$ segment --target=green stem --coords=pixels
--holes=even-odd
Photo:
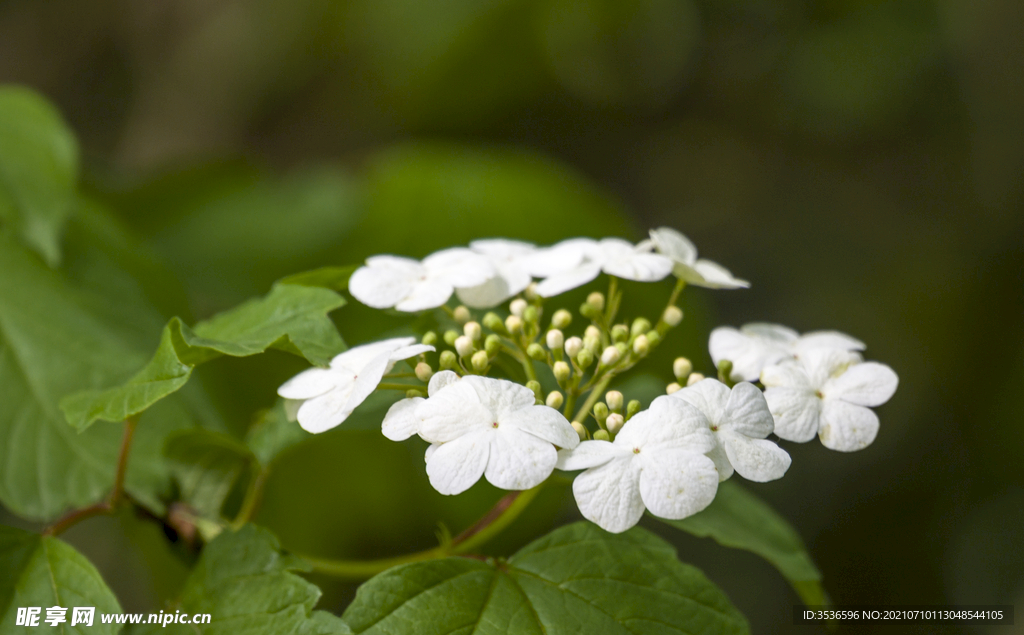
[[[411,389],[415,389],[422,388],[422,386],[410,384],[390,383],[381,383],[377,385],[376,390],[397,390],[406,391]]]
[[[574,417],[572,421],[582,423],[593,406],[598,400],[613,377],[615,373],[608,373],[594,386],[587,398]]]
[[[617,287],[617,277],[613,276],[609,276],[609,286],[606,301],[606,309],[605,324],[609,330],[612,325],[618,309],[618,302],[616,301]]]
[[[235,518],[231,523],[231,528],[235,530],[239,529],[253,518],[261,502],[263,489],[269,472],[268,468],[260,466],[252,482],[247,490],[239,510]]]
[[[669,307],[674,306],[679,296],[685,287],[687,282],[679,277],[666,305],[666,309]]]

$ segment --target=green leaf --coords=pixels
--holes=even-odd
[[[120,613],[122,608],[93,565],[72,547],[55,537],[44,536],[9,527],[0,526],[0,635],[26,632],[28,627],[16,626],[17,608],[22,607],[38,607],[42,608],[39,625],[46,629],[51,628],[44,621],[47,607],[59,606],[68,609],[60,632],[85,635],[117,633],[121,626],[101,624],[100,613]],[[77,607],[95,607],[96,611],[92,627],[77,625],[71,628],[72,608]]]
[[[246,444],[251,451],[263,466],[268,466],[282,453],[304,441],[310,439],[313,435],[301,428],[297,422],[287,416],[284,400],[279,400],[273,407],[262,412],[249,430],[246,437]]]
[[[181,498],[206,518],[218,518],[225,501],[238,480],[254,468],[255,458],[247,447],[226,434],[203,430],[187,430],[171,435],[168,439],[164,454],[169,460],[180,489]]]
[[[325,366],[345,346],[327,313],[345,304],[343,297],[328,289],[278,284],[265,297],[252,300],[190,328],[175,317],[165,327],[159,347],[148,364],[126,383],[108,389],[77,392],[61,401],[61,407],[72,426],[84,431],[96,420],[119,421],[139,413],[184,386],[196,365],[223,355],[243,357],[261,353],[271,347],[303,356],[313,364]]]
[[[790,582],[806,605],[823,605],[829,603],[820,582],[822,577],[796,530],[767,504],[732,481],[720,483],[715,500],[702,512],[682,520],[656,519],[700,537],[710,537],[723,546],[751,551],[769,561]]]
[[[288,284],[302,286],[321,287],[338,291],[347,291],[350,277],[360,265],[349,265],[351,266],[339,267],[329,266],[288,276],[280,280],[279,284]]]
[[[406,565],[384,572],[362,585],[343,617],[356,633],[428,635],[447,633],[518,633],[526,634],[563,633],[638,634],[702,633],[713,634],[750,633],[746,621],[720,590],[697,569],[679,562],[672,546],[639,527],[614,536],[589,523],[581,522],[561,528],[523,548],[506,562],[450,558]]]
[[[72,208],[78,171],[78,149],[74,135],[55,108],[34,91],[18,86],[0,87],[0,219],[14,227],[22,239],[53,268],[61,261],[60,239],[64,224]]]
[[[307,570],[302,560],[281,553],[278,539],[267,530],[249,524],[236,532],[225,530],[205,548],[199,562],[188,579],[182,594],[179,607],[183,612],[212,614],[211,624],[199,626],[171,625],[166,629],[155,627],[144,628],[141,632],[183,634],[200,632],[205,635],[278,635],[282,633],[297,635],[339,635],[352,632],[340,618],[326,612],[312,610],[321,594],[317,587],[291,572]]]

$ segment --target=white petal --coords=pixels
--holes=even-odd
[[[712,460],[718,472],[718,476],[719,482],[725,481],[732,476],[735,470],[729,460],[724,448],[720,442],[715,448],[705,455]]]
[[[470,242],[470,248],[474,251],[489,258],[493,261],[511,261],[537,252],[537,247],[531,243],[501,238],[493,239],[480,239]]]
[[[764,368],[790,356],[788,343],[727,327],[718,327],[712,331],[709,341],[709,351],[716,366],[724,359],[733,362],[731,377],[734,381],[756,381]]]
[[[424,456],[424,461],[428,463],[431,457],[435,452],[439,448],[444,444],[431,444],[426,448]]]
[[[632,456],[625,456],[588,470],[577,476],[573,482],[573,492],[580,511],[583,516],[607,531],[614,533],[620,533],[634,526],[643,515],[644,507],[640,494],[639,485],[641,464]]]
[[[803,351],[798,360],[806,372],[811,386],[819,390],[830,380],[844,373],[849,367],[862,361],[861,356],[856,352],[834,349],[817,348]]]
[[[798,333],[793,329],[778,324],[762,322],[746,323],[741,327],[741,331],[749,335],[780,343],[785,343],[787,344],[795,342],[799,337]]]
[[[850,403],[863,406],[878,406],[889,400],[897,389],[898,383],[898,378],[896,374],[889,366],[875,362],[866,362],[852,365],[840,376],[828,381],[821,391],[826,399],[841,399]]]
[[[728,421],[726,408],[730,398],[730,388],[716,379],[707,378],[684,388],[672,394],[671,397],[685,401],[695,407],[703,413],[711,425],[717,427],[723,425]]]
[[[334,357],[331,361],[331,368],[348,370],[357,375],[364,366],[382,354],[392,352],[415,343],[416,337],[400,337],[382,340],[354,347]]]
[[[741,434],[725,432],[719,434],[719,438],[723,441],[726,454],[730,463],[740,475],[749,480],[757,482],[765,482],[781,478],[789,468],[792,460],[788,453],[773,442],[762,439],[751,439]]]
[[[389,256],[378,256],[367,260],[368,266],[361,267],[354,272],[349,281],[348,289],[352,296],[367,306],[380,309],[393,307],[412,292],[420,276],[422,269],[417,261]]]
[[[382,422],[382,432],[385,437],[393,441],[402,441],[418,433],[420,419],[416,414],[416,407],[426,400],[417,397],[400,400],[390,407]]]
[[[638,281],[655,281],[663,279],[672,272],[673,263],[671,259],[665,256],[645,252],[624,240],[612,238],[601,239],[599,245],[604,254],[602,269],[607,273],[621,278]]]
[[[461,288],[457,288],[455,293],[461,303],[471,308],[484,309],[495,307],[522,290],[512,291],[508,280],[501,275],[497,275],[477,286]]]
[[[699,410],[682,400],[667,395],[654,400],[648,410],[640,412],[628,421],[616,437],[614,443],[623,447],[648,449],[665,448],[687,449],[700,454],[704,454],[714,448],[716,443],[706,418]]]
[[[507,490],[522,490],[529,489],[543,482],[552,472],[557,461],[557,452],[552,444],[511,426],[501,426],[490,434],[491,447],[488,461],[485,471],[485,476],[492,485]]]
[[[385,374],[393,364],[388,353],[383,353],[365,365],[356,376],[349,394],[349,399],[344,408],[349,414],[364,401],[368,396],[374,392]]]
[[[817,331],[802,334],[796,343],[795,348],[797,353],[815,348],[833,348],[843,350],[862,351],[867,347],[864,343],[846,334],[836,331]]]
[[[395,309],[404,312],[415,312],[440,307],[446,303],[454,291],[454,287],[447,281],[432,279],[420,280],[405,297],[395,305]]]
[[[424,259],[422,264],[428,272],[429,279],[433,281],[445,282],[453,287],[471,287],[482,283],[496,274],[494,266],[489,259],[467,248],[452,248],[436,252]]]
[[[297,413],[297,420],[303,429],[314,434],[323,432],[333,428],[340,424],[351,414],[351,410],[347,409],[351,392],[351,387],[347,389],[336,389],[317,397],[304,401]]]
[[[868,408],[838,400],[826,400],[822,411],[819,437],[823,445],[829,449],[846,452],[860,450],[871,444],[877,435],[879,427],[879,420],[876,414]]]
[[[685,265],[692,265],[697,259],[697,250],[694,244],[683,234],[672,228],[663,227],[649,231],[651,238],[659,252],[675,261]]]
[[[441,445],[427,457],[426,471],[432,486],[441,494],[452,495],[461,493],[477,482],[483,474],[489,458],[491,432],[486,430],[465,435],[455,440]]]
[[[479,398],[479,402],[493,414],[496,421],[503,421],[506,416],[518,410],[532,406],[536,403],[536,396],[530,389],[511,381],[471,375],[464,378],[463,382],[473,387]]]
[[[787,360],[778,364],[765,367],[761,372],[760,377],[761,383],[768,388],[775,387],[795,388],[813,392],[813,386],[804,366],[793,360]]]
[[[389,361],[398,361],[408,359],[427,352],[431,352],[436,350],[432,345],[416,344],[409,346],[405,346],[391,353],[389,356]]]
[[[528,258],[524,260],[523,265],[532,276],[541,277],[548,277],[575,269],[586,259],[588,252],[596,249],[596,241],[588,239],[576,239],[563,242],[548,248],[539,249]]]
[[[719,475],[712,460],[704,455],[683,450],[673,449],[641,453],[642,471],[640,477],[639,489],[643,503],[652,514],[666,519],[682,519],[701,511],[711,503],[717,492]]]
[[[420,405],[417,412],[421,419],[419,434],[425,440],[432,443],[443,443],[451,441],[475,430],[491,428],[495,418],[489,410],[480,403],[476,392],[464,379],[446,386]]]
[[[781,387],[772,387],[765,390],[764,395],[774,418],[774,433],[783,439],[798,442],[806,442],[813,438],[820,428],[821,399],[817,398],[813,392],[804,389]]]
[[[321,395],[339,386],[352,381],[351,377],[331,370],[318,368],[310,368],[293,377],[278,388],[278,395],[287,399],[307,399]]]
[[[693,269],[703,278],[702,282],[691,282],[695,285],[710,288],[732,289],[739,288],[749,288],[750,284],[748,281],[734,277],[728,269],[710,260],[702,259],[693,264]]]
[[[597,278],[601,271],[600,265],[596,263],[584,263],[573,269],[564,272],[558,273],[546,278],[538,284],[536,290],[537,294],[543,297],[552,297],[584,285]]]
[[[726,408],[726,421],[720,424],[720,428],[729,430],[751,438],[759,439],[764,438],[773,432],[774,420],[767,402],[762,392],[752,384],[744,382],[737,385],[731,390]]]
[[[539,405],[532,405],[507,414],[499,419],[501,426],[512,426],[561,448],[575,448],[579,443],[579,436],[565,417],[555,409],[547,406]]]
[[[428,386],[428,396],[433,397],[437,392],[451,384],[456,382],[461,379],[458,374],[450,370],[443,370],[434,374],[429,381]]]
[[[558,460],[556,467],[561,470],[572,471],[596,467],[604,464],[617,457],[626,458],[633,456],[632,450],[619,446],[607,441],[593,440],[581,441],[574,449],[563,449],[558,452]]]

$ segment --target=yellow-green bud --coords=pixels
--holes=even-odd
[[[610,441],[610,436],[608,432],[604,429],[600,429],[595,431],[593,435],[593,440],[604,441]]]
[[[625,342],[629,337],[630,331],[624,324],[617,324],[612,327],[611,332],[611,337],[613,342]]]
[[[627,405],[626,412],[626,418],[627,420],[635,415],[640,411],[641,407],[641,402],[635,399],[630,401]]]
[[[468,308],[462,305],[458,305],[453,312],[453,317],[458,323],[463,324],[467,322],[472,319],[471,314]]]
[[[644,356],[649,352],[650,348],[649,342],[647,336],[642,334],[634,338],[632,347],[633,353],[639,356]]]
[[[612,435],[616,434],[622,427],[624,423],[624,419],[622,415],[617,413],[613,413],[608,416],[606,420],[605,426],[608,432]]]
[[[666,388],[666,394],[670,395],[682,389],[682,386],[678,383],[674,382],[669,384]]]
[[[621,357],[625,356],[630,350],[629,345],[625,342],[618,342],[613,345],[619,352]]]
[[[421,340],[422,344],[434,346],[438,341],[438,337],[436,333],[432,331],[428,331],[428,332],[424,334]]]
[[[467,357],[472,355],[476,350],[472,340],[468,337],[463,335],[458,337],[455,341],[454,348],[460,357]]]
[[[553,391],[549,393],[546,399],[546,405],[552,408],[558,409],[562,406],[564,402],[564,398],[561,392],[557,391]]]
[[[585,369],[594,363],[594,354],[588,349],[582,349],[576,357],[576,362],[581,369]]]
[[[439,366],[441,370],[450,370],[457,367],[457,358],[454,352],[447,350],[441,352],[439,359]]]
[[[539,343],[533,342],[527,348],[527,355],[532,359],[539,361],[544,361],[547,359],[547,355],[543,347]]]
[[[540,315],[540,311],[536,306],[530,305],[523,312],[522,317],[525,322],[531,324],[537,324],[539,320]]]
[[[623,406],[624,398],[621,392],[613,390],[607,392],[605,395],[605,402],[610,410],[614,412],[621,412]]]
[[[565,343],[562,331],[558,329],[550,329],[546,335],[546,342],[549,349],[553,351],[556,350],[561,350]]]
[[[559,309],[553,314],[551,323],[554,328],[561,329],[567,328],[572,323],[572,315],[567,309]]]
[[[489,312],[483,317],[482,324],[488,329],[497,333],[506,333],[505,325],[502,319],[494,312]]]
[[[571,375],[571,370],[570,365],[563,361],[558,361],[553,366],[553,372],[556,379],[560,382],[567,381]]]
[[[514,315],[510,315],[505,321],[505,326],[508,332],[512,334],[518,334],[522,332],[524,324],[521,317]]]
[[[588,337],[590,336],[584,338],[583,342],[585,349],[589,351],[596,356],[600,352],[601,348],[601,342],[600,338],[596,337]]]
[[[585,441],[589,438],[589,434],[587,429],[582,423],[576,422],[572,422],[572,426],[578,435],[581,441]]]
[[[482,372],[487,369],[489,362],[489,358],[487,352],[482,350],[476,352],[472,355],[471,362],[474,369],[478,372]]]
[[[705,379],[704,375],[700,373],[691,373],[687,380],[687,386],[691,386]]]
[[[590,325],[585,328],[584,334],[584,339],[593,338],[600,339],[601,335],[601,331],[596,325]]]
[[[732,375],[733,363],[729,360],[721,360],[717,366],[719,380],[726,384],[730,383],[731,373]]]
[[[524,295],[527,299],[531,301],[536,300],[540,298],[536,291],[537,287],[537,282],[531,282],[524,291]]]
[[[618,348],[614,346],[610,346],[605,348],[601,355],[601,363],[606,366],[611,366],[617,363],[621,358],[621,354]]]
[[[685,380],[691,373],[693,369],[692,364],[689,359],[682,357],[674,359],[673,368],[673,373],[677,380],[681,382]]]
[[[605,422],[610,413],[607,405],[603,402],[596,402],[592,409],[592,413],[596,421],[603,427]]]
[[[424,362],[419,362],[415,367],[414,371],[416,378],[423,382],[429,382],[434,373],[430,365]]]
[[[649,344],[652,348],[656,346],[660,343],[662,338],[660,333],[656,330],[652,330],[647,332],[646,336],[648,340]]]
[[[518,317],[522,317],[528,305],[527,301],[521,298],[515,298],[510,304],[510,310],[511,314]]]
[[[587,303],[594,307],[598,311],[603,311],[605,307],[605,296],[600,292],[596,291],[589,294],[587,298]]]
[[[452,329],[445,332],[443,338],[446,344],[450,346],[454,346],[456,339],[461,335],[458,331]]]
[[[421,397],[421,398],[426,396],[421,390],[415,389],[411,389],[406,391],[406,398],[412,398]]]
[[[589,303],[585,302],[579,307],[579,313],[583,316],[589,319],[596,320],[600,317],[601,311]]]
[[[635,337],[648,331],[652,328],[650,321],[642,317],[638,317],[633,322],[630,329],[631,336]]]
[[[535,397],[538,401],[542,401],[542,390],[541,386],[539,382],[535,380],[529,380],[524,386],[529,389],[534,393]]]
[[[565,353],[571,358],[575,358],[583,348],[583,341],[578,337],[571,337],[565,341],[564,346]]]
[[[501,340],[499,336],[492,333],[485,338],[484,349],[490,357],[496,356],[500,350],[501,346]]]
[[[675,306],[668,306],[663,313],[662,320],[671,327],[677,326],[682,320],[684,315],[682,310]]]
[[[470,321],[464,324],[463,331],[465,335],[475,342],[480,340],[482,336],[482,329],[480,324],[474,321]]]

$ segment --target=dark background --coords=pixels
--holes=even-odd
[[[578,234],[640,236],[645,228],[667,223],[690,235],[703,253],[754,283],[750,291],[688,291],[688,334],[674,340],[672,352],[705,362],[709,327],[766,319],[804,330],[835,327],[868,342],[867,357],[888,363],[900,374],[901,388],[880,411],[882,430],[870,449],[844,456],[819,446],[786,444],[795,461],[783,481],[752,487],[795,523],[824,573],[826,586],[836,603],[858,604],[1024,603],[1024,342],[1022,173],[1024,164],[1024,5],[1018,0],[797,1],[767,0],[354,0],[232,1],[222,0],[0,1],[0,81],[29,84],[56,102],[81,139],[86,188],[109,205],[177,274],[182,286],[166,300],[172,311],[199,318],[262,291],[278,276],[323,264],[349,264],[381,250],[417,256],[482,235],[509,235],[547,242]],[[390,444],[374,432],[350,432],[322,436],[291,454],[272,479],[259,521],[275,529],[287,547],[328,555],[383,555],[430,544],[439,517],[458,531],[497,496],[483,485],[461,499],[444,500],[426,487],[418,446]],[[90,520],[68,537],[98,564],[128,610],[145,610],[173,594],[185,570],[152,527],[126,518]],[[759,633],[815,632],[790,623],[795,596],[767,563],[706,541],[665,534],[731,596]],[[271,403],[275,385],[302,366],[274,354],[255,361],[221,360],[201,373],[229,424],[241,432],[253,410]],[[574,513],[554,492],[492,550],[506,550]],[[354,306],[337,313],[342,333],[355,344],[396,325]],[[340,612],[352,588],[319,579],[326,591],[320,606]],[[940,632],[940,626],[876,625],[845,632]],[[656,307],[668,289],[636,289]],[[1019,625],[971,632],[1022,632]]]

